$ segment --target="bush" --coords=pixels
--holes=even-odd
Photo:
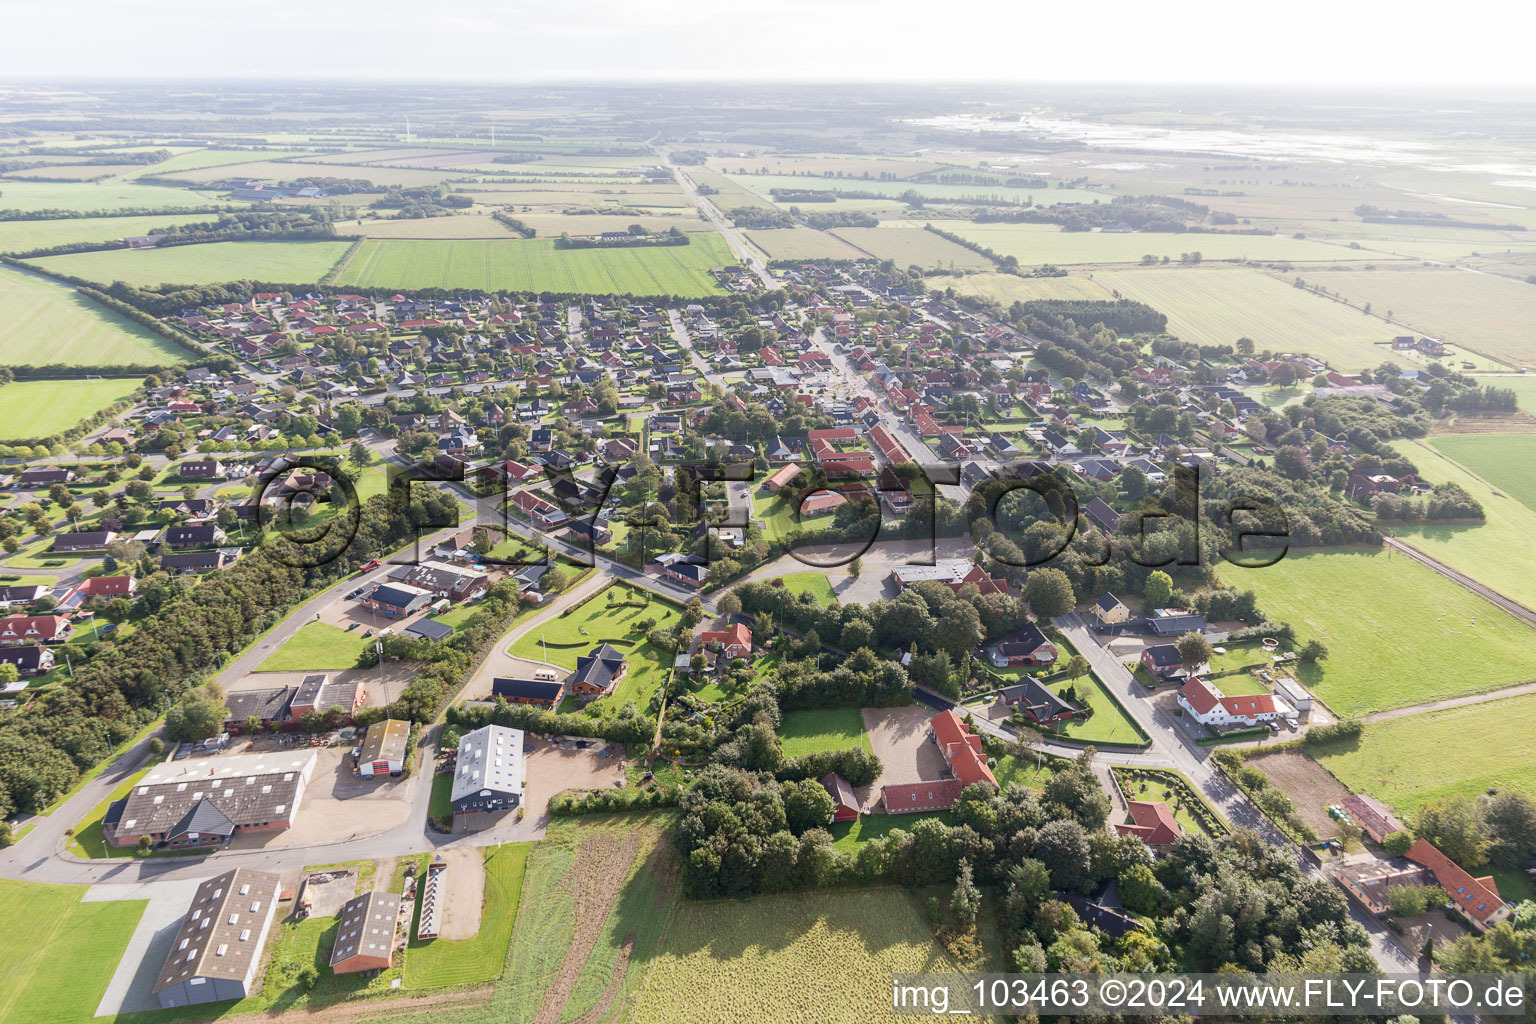
[[[1364,724],[1356,720],[1346,720],[1327,725],[1317,726],[1310,729],[1304,738],[1304,743],[1308,745],[1320,745],[1358,738],[1363,732]]]
[[[780,781],[808,779],[818,779],[834,771],[854,786],[868,785],[878,778],[882,770],[882,765],[878,757],[859,748],[849,748],[836,751],[823,751],[805,755],[785,762],[775,774]]]

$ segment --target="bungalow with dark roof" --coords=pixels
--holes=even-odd
[[[1080,710],[1063,697],[1033,678],[1025,677],[1021,683],[997,690],[997,697],[1000,704],[1014,707],[1037,724],[1048,724],[1072,718]]]
[[[435,595],[430,591],[412,585],[391,583],[379,585],[360,597],[360,603],[371,610],[392,617],[405,617],[425,607],[434,599]]]
[[[533,705],[552,709],[558,705],[564,696],[565,682],[560,680],[520,679],[497,677],[492,679],[492,696],[501,698],[509,703]]]
[[[1059,652],[1055,644],[1048,640],[1039,626],[1033,623],[1026,623],[1013,633],[987,648],[987,654],[995,667],[1048,665],[1056,661]]]
[[[593,648],[587,655],[578,658],[576,668],[567,681],[570,691],[583,702],[609,695],[627,673],[628,667],[623,655],[610,644],[603,643]]]

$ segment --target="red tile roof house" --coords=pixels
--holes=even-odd
[[[63,611],[72,611],[84,606],[92,598],[101,597],[105,598],[130,597],[136,592],[137,584],[136,578],[125,575],[95,577],[85,580],[67,592],[58,602],[57,609]]]
[[[70,622],[66,617],[58,615],[27,616],[18,615],[0,618],[0,646],[13,646],[28,642],[47,643],[67,639],[72,629]]]
[[[957,780],[950,780],[889,785],[882,787],[882,800],[887,814],[919,813],[945,811],[950,809],[958,799],[965,786]]]
[[[566,513],[553,504],[525,490],[520,490],[512,496],[511,504],[524,513],[537,525],[545,530],[566,522],[568,518]]]
[[[930,722],[935,741],[956,779],[964,786],[983,780],[997,787],[996,780],[987,764],[981,737],[968,732],[961,718],[952,711],[944,711],[934,717]]]
[[[701,642],[706,645],[713,643],[720,645],[720,649],[731,659],[741,658],[745,659],[751,656],[753,641],[751,630],[741,623],[735,623],[726,630],[706,631],[700,635]]]
[[[1487,929],[1510,915],[1512,908],[1499,894],[1495,880],[1492,876],[1474,877],[1426,840],[1418,839],[1406,854],[1407,859],[1428,868],[1451,902],[1458,910],[1481,928]]]
[[[1131,822],[1114,826],[1120,835],[1134,835],[1154,850],[1165,851],[1184,833],[1167,804],[1160,801],[1127,801]]]
[[[1276,704],[1271,695],[1229,697],[1222,695],[1209,683],[1198,677],[1192,677],[1178,692],[1178,703],[1200,724],[1213,727],[1254,726],[1284,717],[1284,713]]]

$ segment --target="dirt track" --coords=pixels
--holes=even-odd
[[[605,922],[640,848],[642,833],[636,830],[621,837],[610,833],[599,834],[582,842],[561,884],[572,891],[575,927],[573,939],[534,1019],[534,1024],[557,1024],[602,931]],[[603,997],[590,1013],[599,1018],[606,1014],[617,981],[622,981],[623,973],[617,973],[604,990]],[[626,965],[630,941],[626,938],[626,952],[620,961]]]
[[[1291,798],[1301,819],[1313,828],[1320,838],[1336,838],[1339,834],[1339,823],[1327,815],[1327,806],[1340,804],[1351,793],[1308,755],[1295,751],[1282,751],[1250,758],[1247,763],[1263,772],[1273,784]]]

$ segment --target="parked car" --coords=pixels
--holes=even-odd
[[[349,632],[361,625],[359,622],[353,621],[347,625],[346,630]]]
[[[373,636],[373,631],[370,627],[370,629],[366,630],[362,635],[365,639]]]

